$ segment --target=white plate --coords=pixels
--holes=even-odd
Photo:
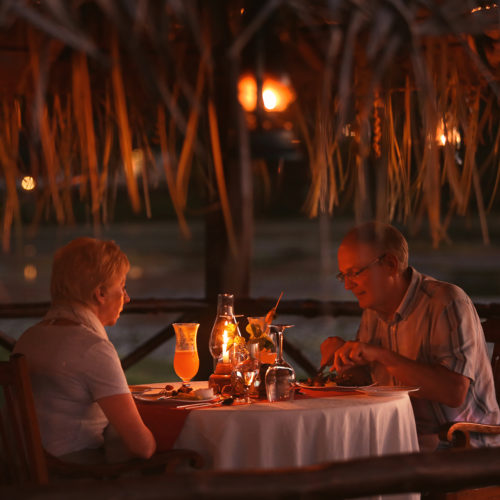
[[[199,399],[188,399],[172,397],[162,397],[161,395],[151,396],[147,396],[143,394],[134,394],[133,397],[139,401],[143,401],[151,403],[167,403],[171,402],[174,403],[191,404],[212,402],[216,402],[218,399],[218,397],[205,398]]]
[[[369,386],[358,390],[368,395],[375,396],[392,396],[406,394],[410,392],[418,391],[421,388],[413,386]]]
[[[347,392],[358,391],[371,386],[341,386],[337,385],[317,386],[312,386],[302,383],[296,383],[297,387],[302,388],[300,389],[322,392]]]

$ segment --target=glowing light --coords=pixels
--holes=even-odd
[[[248,75],[241,78],[238,83],[238,99],[243,108],[247,111],[252,111],[255,109],[257,102],[257,89],[256,80],[251,76]]]
[[[351,126],[351,124],[347,124],[343,126],[342,131],[343,135],[346,137],[354,137],[356,136],[356,132],[355,131]]]
[[[228,342],[229,340],[227,332],[224,329],[223,335],[222,354],[222,360],[224,363],[228,363],[229,361]]]
[[[37,267],[31,264],[29,264],[24,267],[24,277],[26,281],[34,281],[37,277]]]
[[[262,97],[265,110],[276,112],[285,110],[291,102],[295,99],[295,95],[287,82],[280,81],[269,77],[265,77],[263,82]],[[255,110],[257,103],[257,84],[255,78],[251,75],[243,75],[238,82],[238,98],[240,103],[245,110],[250,112]]]
[[[438,125],[436,133],[436,141],[439,146],[444,146],[448,143],[459,147],[461,143],[461,137],[459,132],[457,128],[453,126],[449,126],[445,130],[445,125],[442,119],[441,119]],[[449,123],[448,119],[446,123]]]
[[[492,4],[484,6],[480,6],[476,7],[471,10],[471,13],[475,13],[484,10],[488,10],[493,9],[497,7],[497,4],[493,3]]]
[[[29,191],[33,190],[36,186],[36,182],[34,178],[30,176],[25,176],[21,181],[21,186],[24,190]]]
[[[144,273],[144,271],[142,267],[140,266],[131,266],[129,271],[128,276],[131,279],[138,279],[142,277]]]
[[[263,99],[264,105],[266,109],[271,110],[275,109],[277,104],[278,99],[276,95],[272,89],[267,89],[263,91]]]
[[[140,175],[142,172],[144,167],[145,161],[145,155],[143,150],[141,149],[136,149],[132,150],[132,166],[133,172],[136,177]]]

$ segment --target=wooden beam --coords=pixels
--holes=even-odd
[[[0,332],[0,347],[2,347],[8,351],[11,352],[14,348],[14,347],[16,340],[8,335],[1,331]]]

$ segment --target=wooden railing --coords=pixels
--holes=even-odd
[[[262,500],[280,498],[294,499],[345,498],[382,494],[417,492],[437,493],[470,488],[500,485],[500,447],[484,449],[374,457],[301,468],[265,471],[237,471],[233,472],[201,471],[166,476],[83,483],[75,490],[73,485],[52,485],[42,488],[28,486],[11,490],[0,487],[0,498],[60,500],[70,497],[76,500],[90,497],[96,500],[119,498],[126,488],[128,498],[139,498],[146,500],[177,498],[217,499],[221,500],[234,498]],[[133,300],[127,307],[123,314],[177,313],[187,318],[213,318],[214,305],[198,299]],[[355,302],[323,302],[312,300],[285,300],[280,303],[279,314],[315,317],[323,315],[338,316],[359,316],[361,311]],[[0,305],[0,318],[42,317],[49,307],[49,303]],[[129,365],[141,358],[174,334],[169,324],[123,359],[123,364]],[[262,315],[274,305],[274,299],[245,299],[236,301],[236,311],[250,315]],[[500,316],[500,304],[476,304],[479,316],[497,327]],[[7,348],[13,348],[13,340],[0,336],[0,343]],[[487,337],[492,333],[485,327]],[[296,359],[304,355],[299,352]]]
[[[122,314],[144,314],[179,313],[179,320],[186,321],[197,321],[201,323],[199,337],[201,342],[208,341],[208,337],[215,313],[215,305],[203,299],[183,298],[179,299],[142,299],[134,300],[127,305]],[[310,318],[327,315],[335,317],[346,316],[360,316],[361,310],[356,302],[307,300],[281,300],[279,307],[279,315],[292,315]],[[137,347],[122,359],[122,366],[126,369],[138,362],[168,340],[174,337],[174,332],[172,326],[168,324],[153,336]],[[30,318],[42,317],[49,308],[49,303],[25,303],[21,304],[0,304],[0,319],[11,318]],[[275,303],[275,298],[264,298],[252,299],[248,298],[235,300],[235,311],[242,312],[247,316],[264,315]],[[285,350],[288,356],[307,373],[312,374],[316,368],[302,351],[291,342],[285,338]],[[489,319],[495,317],[500,317],[500,304],[496,303],[487,304],[477,303],[475,306],[481,319]],[[13,349],[15,340],[0,332],[0,345],[9,350]],[[200,377],[206,377],[207,373],[200,367]],[[205,359],[205,367],[210,365]]]
[[[333,498],[352,498],[372,495],[419,492],[426,492],[429,499],[441,498],[435,494],[479,487],[496,486],[500,484],[500,448],[482,448],[448,452],[449,451],[373,457],[340,462],[331,462],[319,465],[299,468],[258,471],[235,471],[227,472],[206,470],[143,478],[132,478],[115,480],[79,482],[77,489],[73,483],[60,483],[41,487],[31,486],[0,488],[0,498],[51,500],[81,499],[108,500],[119,498],[150,500],[170,499],[227,500],[237,498],[241,500],[269,500],[280,499],[295,500]],[[487,494],[488,488],[482,495],[473,498],[499,498]]]

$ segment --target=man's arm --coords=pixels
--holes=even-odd
[[[464,401],[471,381],[467,377],[452,371],[442,365],[436,364],[431,365],[411,360],[387,349],[361,342],[346,342],[343,346],[336,350],[333,364],[333,368],[340,372],[350,366],[375,363],[379,363],[384,366],[388,373],[393,376],[403,384],[421,387],[420,390],[411,395],[417,397],[441,403],[451,407],[459,407]]]
[[[143,458],[150,458],[156,450],[156,442],[150,430],[146,427],[141,418],[136,406],[130,393],[104,397],[97,400],[104,413],[123,441],[129,451],[135,456]]]

